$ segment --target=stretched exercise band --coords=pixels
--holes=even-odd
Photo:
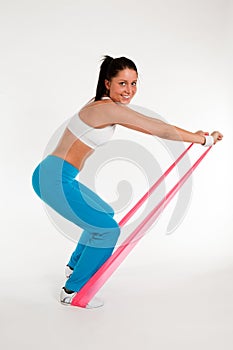
[[[193,145],[193,143],[191,143],[185,150],[175,161],[165,172],[165,173],[161,175],[161,176],[152,186],[142,197],[134,206],[122,219],[119,223],[119,227],[123,227],[133,215],[141,206],[146,200],[155,190],[160,184],[168,175],[173,169],[180,161],[190,149]]]
[[[210,146],[198,159],[193,165],[183,176],[158,204],[146,217],[140,224],[131,234],[116,250],[110,257],[90,279],[74,297],[71,304],[74,306],[85,308],[88,303],[95,295],[112,274],[118,267],[138,242],[145,234],[150,227],[162,212],[184,183],[185,183],[192,173],[211,149]],[[137,204],[143,199],[141,199],[135,206],[126,216],[129,215],[130,218],[136,210],[132,210],[137,206],[138,209],[141,204]],[[169,170],[173,165],[163,174],[162,179],[167,176],[170,171]],[[145,200],[151,192],[151,188],[145,195]],[[124,224],[126,221],[124,217],[120,222]],[[154,187],[160,180],[160,179],[151,187]],[[185,153],[190,149],[191,145],[187,149],[184,153]],[[182,158],[182,154],[175,163]]]

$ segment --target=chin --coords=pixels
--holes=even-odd
[[[130,99],[123,99],[122,98],[121,103],[127,105],[128,103],[129,105],[132,100],[132,98]]]
[[[113,101],[117,103],[122,103],[120,104],[126,105],[130,103],[132,99],[133,98],[127,99],[125,99],[121,97],[117,98],[112,98]],[[110,97],[111,99],[111,96]]]

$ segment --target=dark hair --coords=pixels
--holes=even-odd
[[[113,58],[107,55],[103,57],[103,59],[102,63],[100,67],[100,71],[97,85],[95,99],[93,100],[97,101],[100,100],[103,96],[103,95],[107,94],[105,83],[105,79],[109,80],[109,81],[119,73],[119,71],[123,70],[127,68],[129,69],[133,69],[138,74],[136,66],[133,61],[125,57],[121,57],[113,59]]]

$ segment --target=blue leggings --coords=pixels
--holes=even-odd
[[[113,209],[95,193],[75,179],[79,170],[63,159],[53,155],[49,155],[41,162],[33,172],[32,181],[33,188],[39,197],[48,205],[65,218],[82,228],[84,230],[82,234],[75,250],[72,254],[68,265],[75,270],[71,276],[67,281],[65,285],[66,288],[73,291],[79,291],[82,287],[100,267],[111,255],[118,239],[120,232],[120,228],[117,222],[113,219],[114,213]]]

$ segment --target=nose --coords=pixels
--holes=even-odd
[[[126,84],[128,85],[125,85],[125,91],[127,94],[131,94],[132,90],[132,88],[130,84]]]

